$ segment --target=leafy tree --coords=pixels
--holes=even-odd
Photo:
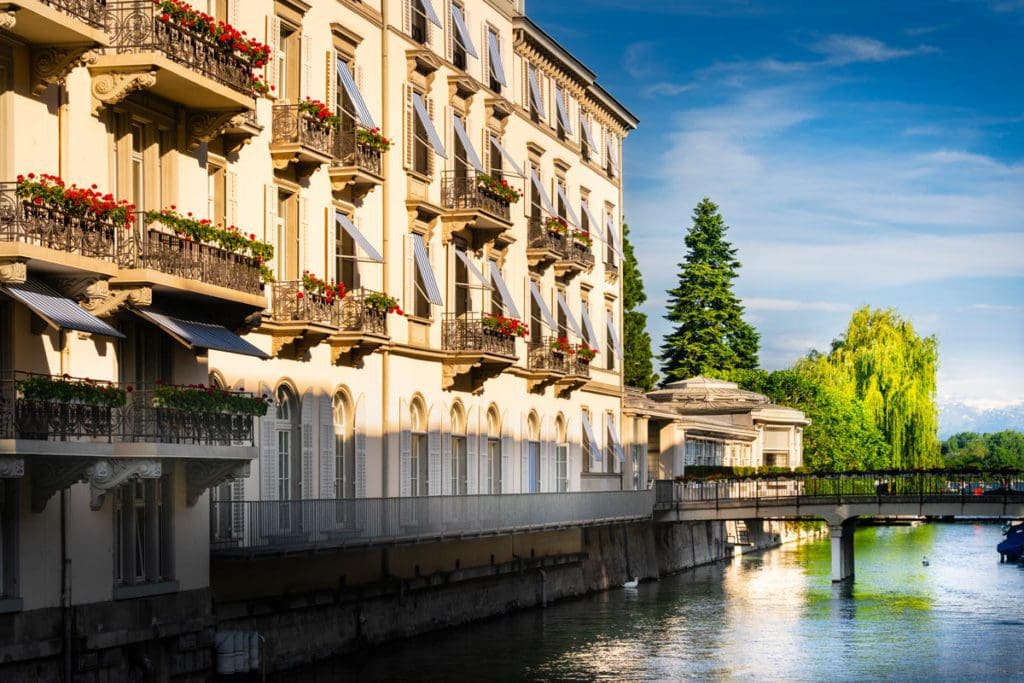
[[[759,336],[755,329],[743,320],[743,307],[731,289],[741,264],[736,257],[736,251],[724,237],[728,229],[714,202],[705,197],[693,211],[693,224],[685,238],[686,252],[680,270],[677,287],[668,291],[669,297],[667,319],[676,325],[674,331],[666,336],[660,353],[666,382],[704,374],[742,369],[756,369]]]
[[[624,324],[624,382],[650,392],[658,378],[654,370],[650,335],[647,330],[647,315],[638,309],[647,299],[639,266],[633,247],[629,239],[629,225],[623,224],[623,248],[624,252],[623,267]]]
[[[981,434],[966,432],[953,435],[942,444],[942,453],[946,465],[950,467],[976,467],[980,469],[994,469],[1007,468],[1024,469],[1024,433],[1011,430],[1005,430],[997,433]]]

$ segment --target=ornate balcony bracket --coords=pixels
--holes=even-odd
[[[214,110],[210,111],[198,111],[189,113],[187,121],[187,134],[189,149],[194,150],[204,143],[208,143],[219,135],[230,126],[233,120],[241,114],[238,110]]]
[[[233,154],[239,152],[241,148],[250,143],[254,137],[258,136],[264,128],[258,122],[254,111],[237,114],[231,118],[221,133],[226,153]]]
[[[329,337],[337,329],[331,326],[305,321],[282,321],[264,320],[256,332],[271,335],[271,356],[276,357],[282,357],[296,359],[301,359],[305,357],[309,350]]]
[[[555,390],[560,398],[569,398],[573,392],[578,390],[588,383],[588,379],[578,376],[573,375],[564,377],[559,380],[555,383]]]
[[[20,478],[24,476],[25,472],[25,465],[24,458],[16,456],[0,457],[0,479],[11,478]]]
[[[117,313],[129,304],[139,307],[146,307],[152,305],[152,289],[148,287],[111,289],[107,280],[96,278],[78,278],[76,279],[63,279],[58,282],[59,288],[71,298],[79,302],[83,308],[98,317],[108,317]]]
[[[363,358],[389,342],[389,337],[380,335],[360,332],[342,332],[331,336],[328,340],[331,353],[331,361],[333,365],[347,365],[358,368],[363,367]]]
[[[0,30],[12,30],[16,23],[16,16],[14,12],[10,11],[0,12]]]
[[[99,114],[103,107],[115,105],[122,101],[132,92],[152,88],[156,83],[157,78],[155,70],[142,69],[138,70],[92,72],[92,80],[91,89],[93,97],[93,108],[94,114]]]
[[[0,261],[0,284],[21,284],[27,281],[27,264],[23,261],[15,260]]]
[[[609,263],[605,263],[604,273],[606,282],[609,283],[613,283],[617,281],[619,277],[619,270],[618,266]]]
[[[162,464],[160,460],[154,459],[119,459],[113,460],[101,459],[94,462],[85,472],[85,477],[90,485],[90,508],[94,511],[101,510],[106,493],[112,489],[133,479],[159,479],[162,475]]]
[[[79,46],[68,46],[37,48],[33,49],[31,55],[31,78],[33,94],[39,96],[46,90],[48,86],[63,83],[68,74],[76,67],[95,64],[99,55],[91,49],[92,45],[81,45]]]
[[[49,500],[55,493],[83,480],[86,476],[86,471],[97,461],[89,458],[42,457],[32,459],[31,472],[32,489],[31,498],[31,510],[36,513],[42,513]]]
[[[484,353],[462,353],[451,355],[444,360],[442,367],[442,390],[466,390],[477,396],[482,393],[484,384],[487,380],[497,376],[514,363],[514,358]]]
[[[553,371],[535,371],[527,378],[528,392],[541,394],[548,387],[554,384],[564,378],[564,374]]]
[[[186,502],[189,507],[194,507],[204,492],[222,483],[247,478],[250,473],[250,465],[248,461],[240,462],[236,460],[194,460],[188,462],[186,466],[186,485],[187,493]]]

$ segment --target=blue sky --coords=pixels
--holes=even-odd
[[[1024,401],[1024,0],[958,0],[791,2],[748,0],[527,0],[527,14],[598,73],[599,80],[640,118],[641,126],[626,142],[626,212],[645,277],[655,344],[668,327],[661,317],[693,206],[706,194],[719,204],[744,265],[736,287],[762,337],[761,362],[768,368],[784,367],[811,348],[823,349],[844,329],[852,310],[861,305],[898,308],[923,334],[936,334],[940,343],[939,401],[987,408]]]

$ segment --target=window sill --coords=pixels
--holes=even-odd
[[[5,614],[19,612],[23,610],[23,600],[20,598],[0,598],[0,614]]]
[[[175,580],[151,583],[128,586],[115,586],[113,590],[113,600],[124,600],[141,598],[154,596],[178,592],[179,588],[179,583]]]
[[[413,179],[428,185],[432,183],[432,176],[411,168],[407,170],[407,174]]]
[[[415,323],[421,325],[432,325],[433,319],[431,318],[423,317],[407,314],[406,317],[410,322]]]

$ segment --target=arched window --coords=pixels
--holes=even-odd
[[[501,467],[502,463],[501,450],[501,423],[496,409],[492,407],[488,412],[487,420],[488,426],[487,451],[484,465],[484,492],[492,494],[501,493],[501,484],[502,478]]]
[[[568,489],[568,446],[567,431],[565,421],[560,414],[556,420],[556,446],[555,469],[555,492],[566,492]]]
[[[333,418],[335,441],[334,453],[335,457],[335,475],[334,490],[336,498],[355,498],[355,490],[354,423],[353,413],[346,395],[339,391],[333,398]]]
[[[450,417],[451,431],[451,460],[450,464],[451,490],[452,495],[466,495],[468,491],[468,470],[466,424],[464,412],[461,404],[456,402],[452,409]]]
[[[528,493],[539,493],[541,490],[541,465],[540,422],[536,413],[531,411],[528,420],[528,481]]]
[[[293,477],[293,472],[300,472],[297,461],[299,454],[295,434],[298,411],[295,396],[291,389],[286,385],[280,385],[275,394],[275,409],[277,440],[278,478],[278,497],[281,501],[300,497],[299,482],[297,477]]]
[[[411,486],[410,490],[413,496],[429,496],[429,466],[427,446],[427,416],[425,408],[421,399],[417,398],[411,403]]]

